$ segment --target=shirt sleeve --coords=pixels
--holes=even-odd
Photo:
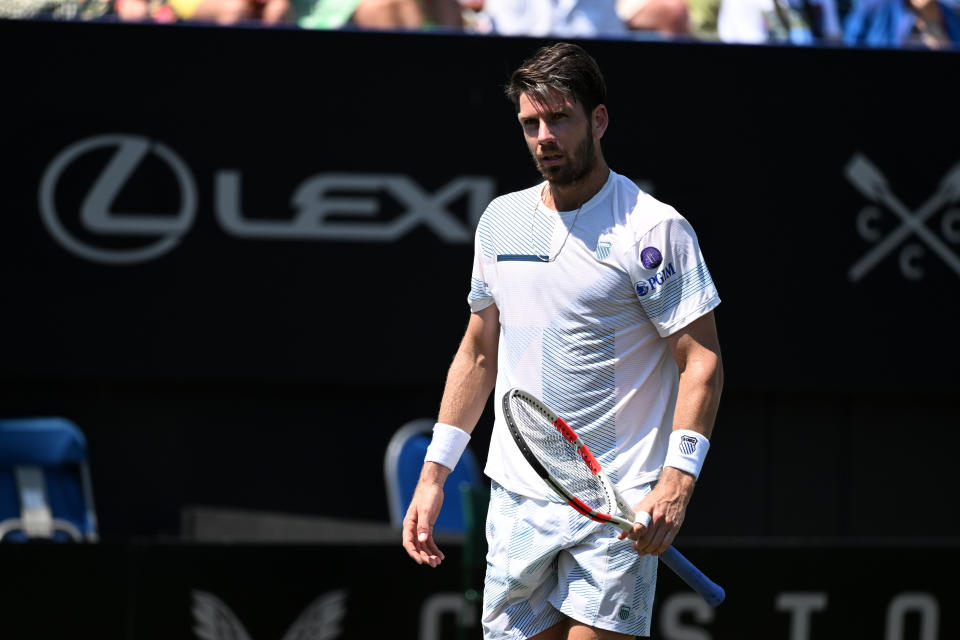
[[[710,311],[721,302],[691,225],[679,215],[664,220],[640,237],[630,252],[628,270],[633,280],[635,293],[641,306],[662,337],[672,334]]]
[[[494,298],[492,292],[492,280],[495,276],[495,263],[488,259],[482,243],[482,233],[486,220],[482,216],[475,236],[474,249],[474,259],[471,277],[471,284],[467,299],[469,305],[472,312],[478,312],[494,303]]]

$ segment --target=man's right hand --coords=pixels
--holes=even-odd
[[[403,521],[403,545],[410,557],[419,564],[427,564],[432,567],[437,567],[444,558],[433,537],[433,527],[440,512],[444,497],[443,484],[450,470],[442,465],[432,462],[425,462],[422,472],[409,507]]]

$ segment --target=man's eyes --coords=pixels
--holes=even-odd
[[[555,122],[560,120],[567,119],[570,115],[560,112],[562,113],[556,113],[550,114],[544,118],[549,122]],[[528,119],[520,121],[523,127],[539,127],[539,120],[535,119]]]

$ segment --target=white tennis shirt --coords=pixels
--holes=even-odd
[[[541,499],[557,500],[524,459],[508,431],[502,413],[502,397],[510,389],[517,386],[539,397],[573,427],[622,490],[657,479],[665,456],[678,389],[678,369],[664,338],[716,307],[720,301],[691,225],[673,209],[641,191],[632,181],[611,171],[603,188],[578,211],[556,212],[543,205],[540,195],[546,183],[496,198],[486,209],[477,226],[471,290],[467,299],[473,312],[495,303],[501,316],[495,403],[496,415],[485,474],[513,492]]]

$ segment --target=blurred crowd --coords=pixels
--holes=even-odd
[[[950,49],[960,45],[960,0],[0,0],[0,18],[103,20],[168,23],[193,21],[224,25],[253,24],[320,29],[452,30],[470,33],[579,38],[641,38],[702,40],[750,44],[838,45],[903,48]]]

